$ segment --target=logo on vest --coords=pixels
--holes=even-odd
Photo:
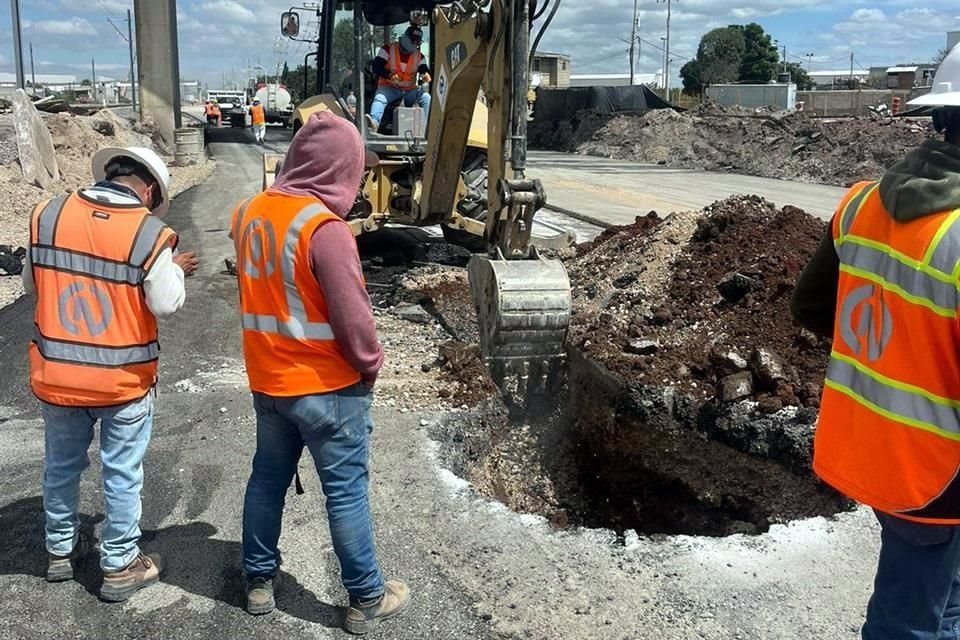
[[[893,324],[891,313],[881,297],[875,295],[877,287],[871,284],[859,287],[850,292],[843,301],[839,320],[841,339],[856,356],[865,356],[868,361],[875,361],[880,358],[892,338]]]
[[[58,311],[60,323],[67,332],[79,337],[85,328],[87,334],[93,337],[97,336],[105,332],[113,319],[113,307],[109,295],[94,284],[73,283],[63,289],[60,294],[58,302]]]
[[[258,217],[250,221],[243,229],[239,247],[247,249],[246,254],[237,257],[243,262],[244,273],[254,279],[258,279],[271,276],[276,269],[277,256],[276,251],[276,233],[271,222]]]

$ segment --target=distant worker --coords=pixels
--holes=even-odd
[[[43,500],[46,517],[47,581],[58,582],[73,579],[75,562],[85,551],[86,541],[79,532],[80,476],[89,464],[88,453],[96,423],[100,421],[100,455],[103,467],[103,492],[106,516],[101,534],[100,565],[104,573],[100,596],[107,601],[124,601],[140,589],[158,581],[163,568],[159,556],[144,554],[139,547],[143,461],[151,436],[153,413],[152,392],[157,382],[159,350],[157,319],[172,316],[185,301],[184,277],[193,274],[198,264],[193,253],[174,254],[178,236],[160,220],[169,207],[169,174],[162,160],[151,149],[135,147],[102,149],[92,158],[96,185],[40,204],[31,216],[30,249],[22,277],[27,292],[37,295],[34,338],[29,348],[31,388],[40,401],[45,427],[45,466],[43,480]]]
[[[807,329],[834,338],[814,445],[814,470],[835,489],[874,509],[881,527],[881,548],[874,588],[862,630],[863,640],[886,640],[956,638],[960,620],[960,314],[960,47],[955,47],[940,66],[931,93],[911,101],[911,105],[933,107],[933,124],[945,140],[928,140],[891,167],[879,182],[859,182],[842,200],[826,236],[800,277],[792,302],[793,315]]]
[[[402,99],[404,105],[410,107],[417,103],[423,111],[425,120],[429,115],[431,97],[425,88],[432,80],[429,68],[420,50],[424,32],[419,26],[410,25],[398,41],[382,48],[373,62],[373,74],[379,78],[367,124],[375,131],[380,127],[382,118],[388,105]],[[423,85],[418,86],[417,78],[419,74],[422,78]]]
[[[272,188],[241,204],[234,214],[231,234],[236,246],[245,362],[257,417],[257,447],[245,496],[243,519],[243,567],[246,575],[247,611],[254,615],[272,612],[280,559],[278,547],[284,502],[304,447],[311,452],[323,489],[333,547],[340,564],[342,581],[351,601],[343,626],[348,633],[368,633],[382,620],[400,613],[409,603],[409,588],[400,581],[385,582],[376,556],[368,494],[372,391],[383,357],[353,235],[344,220],[353,207],[365,167],[365,149],[356,127],[329,112],[315,113],[295,136]]]
[[[255,97],[249,110],[252,126],[257,143],[262,145],[265,143],[266,127],[266,119],[265,110],[259,99]]]
[[[204,106],[206,121],[209,126],[213,126],[220,127],[221,113],[218,104],[209,100],[207,100]]]

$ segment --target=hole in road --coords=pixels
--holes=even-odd
[[[470,414],[458,414],[436,428],[434,436],[440,442],[441,462],[473,485],[476,490],[519,512],[541,514],[557,527],[579,526],[611,529],[622,535],[630,529],[642,534],[680,534],[714,536],[764,533],[772,524],[811,517],[832,515],[851,507],[847,500],[815,479],[810,470],[808,447],[815,411],[789,410],[773,416],[739,415],[704,406],[695,407],[672,390],[657,387],[623,389],[594,364],[573,355],[561,388],[552,398],[529,405],[525,411],[509,410],[497,399]],[[765,458],[747,452],[756,444],[749,440],[760,428],[787,443]],[[715,438],[717,425],[723,425],[727,436]]]

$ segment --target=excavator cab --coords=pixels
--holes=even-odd
[[[561,0],[460,0],[454,3],[429,0],[324,0],[317,10],[319,27],[318,70],[320,93],[303,101],[294,112],[294,131],[316,111],[329,110],[351,120],[358,128],[372,157],[348,222],[357,234],[375,231],[390,223],[418,226],[440,225],[446,238],[476,252],[467,269],[478,314],[482,353],[494,377],[515,399],[543,389],[564,358],[571,303],[569,279],[561,262],[542,258],[540,249],[570,248],[576,237],[570,233],[543,237],[533,234],[535,213],[547,202],[541,181],[526,177],[526,162],[531,16],[549,16],[541,28],[541,36]],[[393,131],[389,113],[385,114],[378,132],[370,129],[367,118],[377,86],[370,64],[382,47],[396,41],[412,22],[425,32],[420,51],[431,72],[431,106],[424,130]],[[280,157],[265,157],[265,188],[279,169]],[[281,20],[285,34],[302,19],[291,17],[292,9]]]

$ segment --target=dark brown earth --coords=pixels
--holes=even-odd
[[[703,105],[683,114],[663,109],[640,114],[617,114],[601,115],[585,112],[566,122],[533,122],[530,131],[531,144],[537,148],[577,153],[685,168],[729,171],[758,176],[846,186],[861,180],[877,178],[909,150],[934,134],[927,121],[909,121],[879,117],[832,120],[816,119],[804,113],[797,113],[725,109],[712,105]]]

